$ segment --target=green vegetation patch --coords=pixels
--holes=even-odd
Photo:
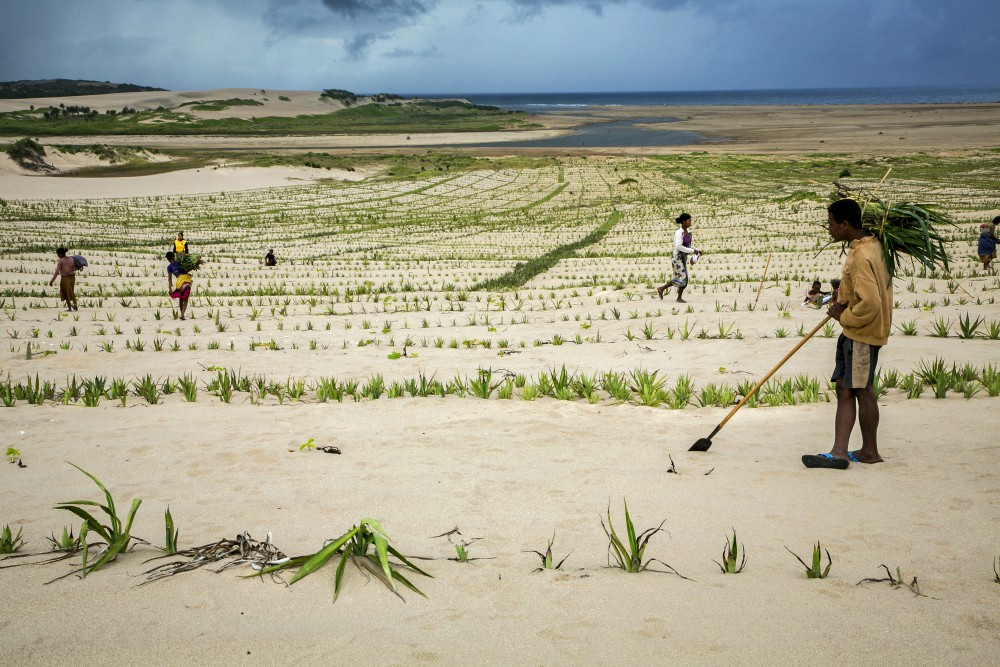
[[[28,80],[0,82],[0,99],[59,97],[104,94],[147,91],[163,91],[163,88],[151,87],[127,83],[118,83],[83,80],[57,79],[48,79],[44,80]]]
[[[113,164],[119,164],[133,161],[141,159],[143,149],[134,147],[124,146],[112,146],[104,144],[94,144],[92,145],[59,145],[53,146],[61,152],[67,154],[90,153],[94,155],[101,160]]]
[[[472,291],[509,289],[521,287],[534,277],[556,265],[560,260],[573,256],[576,252],[601,241],[621,218],[621,213],[615,211],[608,220],[586,236],[578,241],[560,246],[540,256],[523,263],[518,263],[513,270],[499,277],[478,283],[472,287]]]
[[[478,157],[430,152],[422,155],[349,155],[312,152],[297,154],[248,153],[227,153],[225,157],[230,160],[236,160],[245,166],[296,166],[353,171],[361,168],[384,172],[397,180],[408,180],[439,175],[443,172],[460,172],[480,170],[523,169],[550,167],[557,163],[556,158],[515,156],[498,158]]]
[[[5,149],[6,152],[10,158],[24,168],[34,170],[50,169],[51,167],[44,160],[46,153],[45,149],[40,143],[29,137],[25,137],[16,141]]]
[[[522,112],[506,111],[459,102],[423,102],[408,104],[369,104],[326,114],[304,115],[293,117],[267,117],[200,119],[184,113],[159,110],[115,115],[90,113],[82,114],[45,113],[45,108],[32,112],[13,112],[0,114],[0,135],[62,136],[141,135],[214,135],[259,136],[397,133],[473,132],[536,128],[540,126],[529,121],[530,116]]]
[[[212,100],[206,101],[185,103],[179,106],[191,106],[191,110],[206,111],[222,111],[232,107],[241,106],[263,106],[262,102],[253,99],[237,98],[231,98],[226,100]]]
[[[341,89],[324,89],[320,96],[320,99],[326,98],[341,102],[347,106],[350,106],[356,103],[358,99],[357,95],[349,91]]]

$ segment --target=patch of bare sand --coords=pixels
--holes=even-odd
[[[647,126],[657,129],[695,132],[709,138],[710,142],[696,145],[698,149],[710,152],[799,153],[822,153],[837,152],[899,154],[920,150],[941,151],[988,149],[1000,146],[1000,104],[912,105],[742,106],[592,108],[586,116],[574,115],[582,120],[589,119],[617,120],[663,115],[677,118],[676,122],[652,123]],[[626,149],[629,153],[646,154],[692,150],[691,145],[680,147]]]
[[[264,91],[260,89],[237,88],[191,91],[149,91],[80,96],[22,99],[0,99],[0,112],[20,111],[55,106],[60,104],[86,106],[103,113],[108,110],[119,110],[126,106],[140,111],[161,108],[176,109],[204,118],[267,116],[293,117],[298,115],[327,113],[344,108],[341,103],[327,98],[320,98],[321,91]],[[192,110],[191,106],[201,102],[235,99],[255,100],[259,105],[236,106],[217,112]],[[287,101],[279,98],[286,97]]]
[[[0,99],[0,113],[45,108],[50,106],[69,105],[87,106],[101,113],[110,110],[120,111],[124,106],[141,111],[161,108],[187,113],[200,118],[216,118],[289,117],[330,113],[345,108],[343,103],[328,97],[321,97],[322,91],[296,90],[269,90],[245,88],[226,88],[220,89],[189,91],[150,91],[42,98],[14,99]],[[254,104],[235,105],[217,111],[194,108],[200,103],[225,101],[230,99],[249,100]],[[357,104],[368,104],[374,99],[369,96],[359,96]],[[414,98],[399,101],[404,104],[414,101]]]
[[[0,572],[7,595],[1,615],[0,663],[51,664],[71,652],[81,661],[206,664],[224,657],[233,664],[322,664],[334,652],[342,661],[370,660],[372,637],[380,638],[379,660],[388,664],[603,664],[625,660],[713,665],[755,657],[762,662],[877,664],[992,664],[1000,648],[989,562],[997,547],[990,533],[1000,495],[996,447],[979,439],[983,399],[894,399],[882,409],[883,465],[838,471],[805,470],[798,455],[823,450],[830,439],[834,407],[828,404],[742,411],[704,454],[685,451],[725,414],[719,409],[672,411],[543,400],[527,403],[448,398],[257,407],[202,400],[188,405],[175,395],[160,406],[16,408],[0,427],[5,441],[20,448],[29,467],[3,466],[3,521],[22,526],[32,549],[46,549],[41,538],[77,520],[51,507],[62,500],[98,497],[96,487],[64,461],[80,463],[110,487],[123,511],[133,497],[143,498],[133,533],[160,544],[167,505],[179,526],[182,549],[248,531],[259,540],[272,530],[275,543],[289,554],[309,553],[365,516],[378,517],[402,553],[437,559],[420,562],[435,578],[412,578],[428,598],[405,592],[405,604],[349,566],[340,600],[333,604],[331,566],[290,587],[203,569],[137,589],[155,549],[141,545],[90,577],[42,584],[71,568],[69,563]],[[606,568],[606,542],[598,518],[609,507],[619,530],[624,496],[639,530],[667,522],[645,553],[668,563],[693,581],[656,573],[629,575]],[[741,576],[722,576],[713,562],[734,525],[750,559]],[[806,557],[819,539],[835,559],[829,579],[809,581],[784,546]],[[877,575],[880,562],[918,578],[925,598],[881,584],[855,585],[862,578]],[[475,541],[469,555],[488,559],[459,565],[447,540],[430,538],[456,527]],[[554,532],[556,558],[571,555],[561,571],[536,573],[537,556]],[[297,450],[309,438],[342,448],[341,456]],[[129,619],[95,625],[92,618]],[[679,474],[667,474],[671,456]]]
[[[90,178],[67,176],[54,177],[34,174],[14,165],[5,167],[4,160],[11,164],[5,156],[0,158],[0,197],[22,199],[88,199],[121,198],[183,194],[199,194],[298,185],[329,179],[352,181],[363,180],[367,174],[362,171],[332,170],[285,166],[267,167],[241,167],[213,166],[142,176]]]

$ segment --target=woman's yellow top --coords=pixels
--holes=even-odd
[[[187,240],[175,239],[173,243],[174,243],[175,252],[181,253],[186,252],[186,246]]]

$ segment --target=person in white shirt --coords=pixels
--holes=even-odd
[[[682,296],[688,282],[687,260],[689,255],[693,255],[692,263],[703,253],[692,246],[692,236],[689,230],[692,224],[692,217],[685,212],[675,219],[679,226],[674,236],[674,248],[672,262],[673,275],[672,280],[657,288],[657,292],[661,301],[664,294],[673,286],[678,287],[677,303],[686,303]]]

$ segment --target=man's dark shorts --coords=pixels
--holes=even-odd
[[[872,384],[874,380],[880,347],[852,340],[841,334],[837,343],[835,368],[831,381],[842,379],[844,388],[862,389]]]

